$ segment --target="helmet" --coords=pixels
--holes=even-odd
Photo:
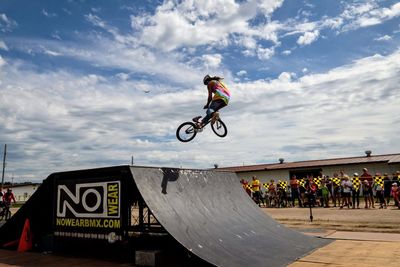
[[[204,85],[207,85],[209,81],[210,79],[211,81],[211,79],[210,75],[206,74],[208,75],[204,76],[203,81]]]
[[[358,173],[354,173],[354,176],[358,176]]]

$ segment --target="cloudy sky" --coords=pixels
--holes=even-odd
[[[85,168],[130,164],[132,155],[135,165],[164,166],[191,168],[211,168],[216,162],[220,167],[276,162],[283,157],[287,162],[363,155],[368,148],[375,154],[400,153],[400,2],[390,0],[298,0],[184,0],[178,1],[90,0],[2,0],[0,6],[0,152],[7,143],[6,181],[40,181],[52,172]],[[174,137],[178,124],[204,113],[207,94],[201,78],[206,74],[223,76],[232,93],[231,104],[222,110],[222,117],[228,127],[228,137],[220,139],[208,128],[189,143],[181,143]]]

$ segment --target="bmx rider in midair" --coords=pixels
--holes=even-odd
[[[207,104],[202,108],[207,109],[206,116],[199,122],[198,120],[202,117],[200,116],[192,119],[196,123],[196,127],[201,128],[205,126],[216,111],[228,105],[230,97],[230,93],[228,87],[220,80],[224,79],[222,77],[206,75],[203,79],[203,83],[207,86],[208,92]]]

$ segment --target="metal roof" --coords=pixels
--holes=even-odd
[[[307,161],[289,162],[266,164],[239,166],[226,167],[218,168],[219,170],[223,170],[235,172],[242,172],[257,171],[270,170],[291,169],[304,168],[317,167],[328,166],[343,165],[356,164],[375,163],[386,162],[389,164],[400,163],[400,154],[389,154],[387,155],[375,155],[358,157],[354,157],[331,159],[313,160]]]

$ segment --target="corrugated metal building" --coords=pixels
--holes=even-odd
[[[253,165],[218,168],[219,170],[232,171],[236,173],[240,179],[251,180],[252,176],[257,176],[261,182],[265,183],[270,181],[270,179],[285,181],[289,181],[289,178],[295,175],[299,179],[304,178],[308,175],[312,175],[317,178],[321,173],[330,177],[342,170],[351,177],[353,173],[357,173],[361,175],[363,168],[367,168],[370,174],[380,173],[382,175],[386,172],[392,179],[392,174],[400,170],[400,154],[372,155],[370,151],[366,151],[366,156],[342,158],[291,162],[285,162],[281,158],[279,163]]]

